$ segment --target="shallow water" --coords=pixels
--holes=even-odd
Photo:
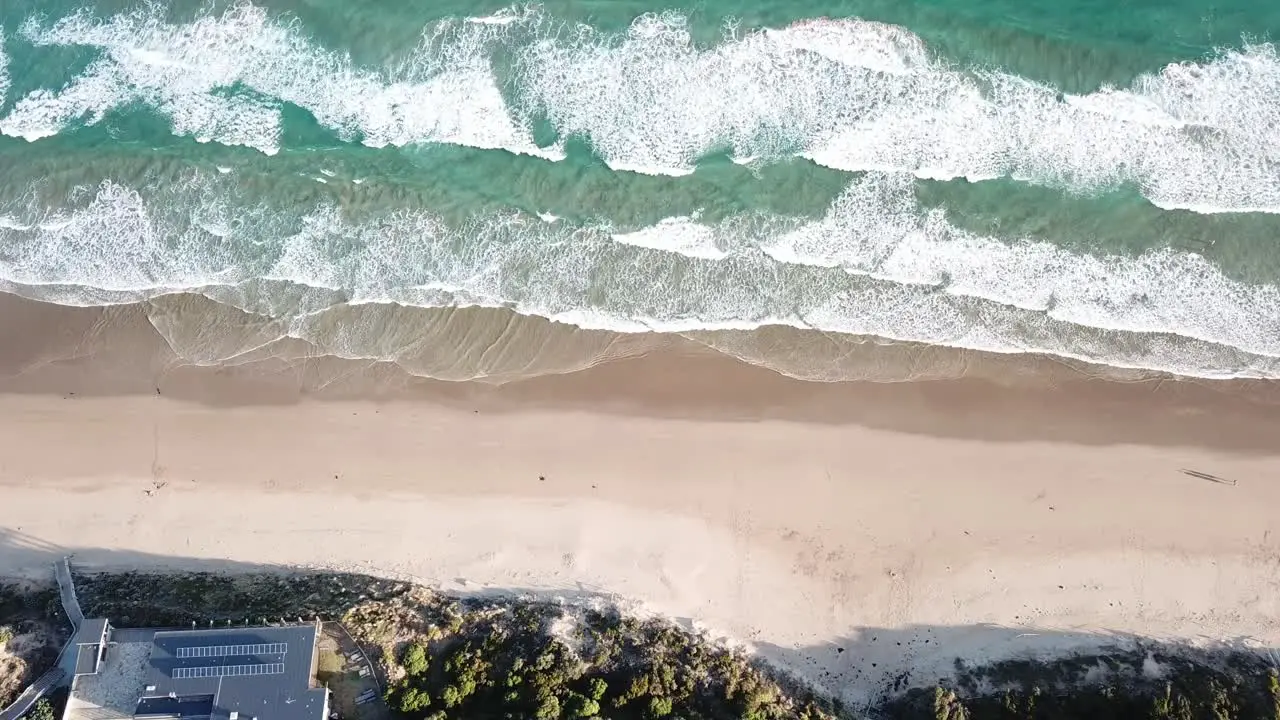
[[[613,334],[680,333],[742,359],[810,379],[877,377],[825,355],[798,359],[805,331],[845,346],[890,341],[1005,353],[1032,353],[1128,369],[1205,377],[1280,377],[1280,58],[1269,39],[1280,26],[1280,11],[1237,0],[1208,12],[1191,4],[850,2],[665,5],[629,2],[409,6],[379,2],[214,3],[196,8],[120,2],[91,4],[7,3],[0,13],[0,289],[47,302],[82,305],[146,302],[182,291],[213,302],[153,302],[153,323],[187,358],[217,365],[295,340],[340,357],[395,360],[418,374],[451,379],[570,371],[650,344],[569,341],[548,356],[546,333],[504,336],[497,315],[466,315],[476,328],[446,332],[418,311],[478,305]],[[422,362],[425,342],[454,344],[445,363]],[[761,341],[777,325],[801,330],[782,346]]]

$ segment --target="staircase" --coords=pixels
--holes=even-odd
[[[59,587],[62,605],[72,625],[72,635],[60,653],[54,666],[29,685],[17,699],[7,707],[0,711],[0,720],[18,720],[31,710],[39,699],[65,681],[70,681],[71,675],[61,666],[70,649],[70,661],[73,672],[77,648],[71,644],[84,619],[74,588],[68,558],[64,558],[61,562],[55,564],[55,574]]]
[[[6,708],[0,712],[0,720],[17,720],[31,710],[39,699],[62,682],[65,676],[65,671],[60,667],[55,665],[24,690],[18,698]]]

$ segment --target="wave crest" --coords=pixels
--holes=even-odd
[[[32,139],[55,133],[80,118],[96,123],[110,110],[140,101],[171,118],[176,133],[273,152],[280,146],[280,103],[296,104],[343,137],[376,146],[447,142],[560,159],[563,151],[534,142],[535,119],[548,118],[561,140],[582,135],[612,168],[659,174],[687,174],[701,157],[722,151],[761,162],[797,153],[832,168],[851,171],[904,171],[921,178],[1004,177],[1085,192],[1131,183],[1159,207],[1198,210],[1280,212],[1280,59],[1270,43],[1248,44],[1198,63],[1174,64],[1125,86],[1076,96],[997,70],[959,68],[930,54],[921,39],[903,28],[855,19],[815,20],[728,36],[710,48],[694,43],[685,17],[676,13],[641,16],[623,34],[564,27],[537,9],[508,10],[483,18],[444,21],[425,28],[420,46],[383,68],[358,68],[346,54],[321,48],[298,25],[241,1],[227,10],[178,25],[165,22],[155,7],[100,20],[81,12],[48,25],[28,20],[21,32],[36,46],[64,45],[96,47],[102,56],[62,88],[29,92],[0,123],[0,132]],[[513,74],[500,80],[499,66]]]
[[[870,174],[849,186],[821,220],[812,221],[760,215],[735,216],[710,226],[680,217],[637,231],[544,220],[513,211],[479,217],[455,227],[420,209],[349,212],[332,205],[270,206],[236,195],[233,175],[217,175],[140,190],[105,181],[77,210],[49,214],[34,207],[12,209],[0,227],[0,277],[5,287],[47,301],[84,305],[139,301],[181,290],[197,292],[272,321],[319,344],[309,324],[333,305],[398,305],[429,308],[465,306],[501,307],[585,328],[622,332],[688,333],[779,325],[1001,353],[1040,353],[1104,364],[1203,376],[1280,377],[1280,288],[1232,281],[1194,252],[1150,251],[1135,257],[1077,255],[1033,239],[1005,243],[953,227],[940,210],[922,211],[902,176]],[[348,339],[341,346],[348,355],[377,352]],[[352,331],[330,328],[330,337],[350,337]]]
[[[9,62],[5,47],[6,36],[3,25],[0,25],[0,108],[5,106],[8,90],[10,85],[9,70],[8,66]]]
[[[83,11],[44,27],[34,20],[26,23],[21,32],[34,45],[92,46],[101,50],[102,57],[61,89],[36,91],[19,101],[9,116],[0,121],[0,133],[34,139],[58,132],[75,119],[99,122],[107,112],[136,102],[146,103],[172,119],[175,132],[227,144],[249,146],[271,154],[279,150],[281,102],[297,105],[343,136],[375,147],[423,142],[447,143],[559,157],[534,145],[529,132],[511,119],[483,50],[496,32],[493,25],[444,24],[423,37],[423,46],[398,68],[374,70],[355,67],[348,56],[318,48],[301,34],[296,24],[269,17],[264,9],[240,1],[220,15],[207,14],[181,26],[165,22],[156,7],[100,20]]]

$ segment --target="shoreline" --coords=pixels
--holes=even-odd
[[[0,575],[43,571],[51,559],[70,553],[86,569],[315,567],[408,577],[461,592],[523,591],[567,598],[609,595],[751,645],[806,680],[864,698],[906,669],[945,672],[956,656],[1014,654],[1133,636],[1280,645],[1280,460],[1280,416],[1270,383],[1111,383],[1085,379],[999,385],[980,379],[903,383],[805,383],[713,356],[663,353],[503,386],[413,380],[376,366],[319,359],[300,365],[268,360],[229,369],[171,367],[162,342],[143,325],[113,327],[95,335],[92,312],[45,308],[17,334],[19,319],[6,315],[6,336],[24,338],[0,353]],[[1188,469],[1235,482],[1217,483],[1183,473]],[[871,641],[867,637],[893,637],[910,649]]]

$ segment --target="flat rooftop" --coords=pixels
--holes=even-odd
[[[311,624],[298,626],[155,632],[135,715],[139,717],[177,717],[186,719],[237,720],[324,720],[326,692],[323,688],[313,688],[317,627]]]
[[[119,641],[110,643],[106,657],[97,673],[76,677],[63,716],[64,720],[130,720],[133,716],[142,692],[151,652],[150,634],[129,630],[129,642]]]
[[[62,720],[132,720],[136,718],[198,720],[242,720],[325,720],[327,690],[312,687],[316,658],[317,626],[309,624],[299,626],[169,631],[141,629],[112,629],[105,656],[96,674],[77,675]],[[92,657],[93,645],[82,645],[86,657]],[[89,641],[96,627],[84,635]]]

